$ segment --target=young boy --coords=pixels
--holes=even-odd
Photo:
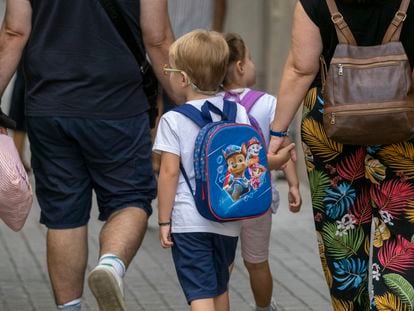
[[[172,254],[178,277],[188,303],[193,311],[209,310],[214,311],[229,311],[228,291],[229,267],[233,262],[240,228],[240,222],[219,223],[207,220],[198,213],[190,190],[180,171],[181,162],[194,189],[195,187],[193,160],[194,144],[199,131],[198,126],[182,114],[174,111],[170,111],[163,115],[160,121],[153,149],[156,153],[161,153],[161,164],[158,182],[158,203],[161,246],[165,248],[172,247]],[[224,98],[216,95],[226,73],[229,51],[227,43],[219,33],[210,31],[196,30],[185,35],[176,41],[170,48],[170,67],[164,67],[165,72],[170,74],[171,87],[176,94],[185,98],[187,103],[199,109],[207,100],[222,111]],[[237,123],[249,123],[248,115],[243,107],[237,105]],[[220,120],[219,116],[212,113],[213,121]]]

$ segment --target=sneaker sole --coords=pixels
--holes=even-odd
[[[116,280],[112,274],[108,271],[102,269],[93,271],[89,274],[88,281],[89,286],[93,294],[97,301],[100,311],[126,311],[126,308],[122,294]]]

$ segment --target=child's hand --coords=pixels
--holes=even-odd
[[[289,203],[289,209],[292,213],[296,213],[300,211],[301,207],[302,201],[299,189],[297,186],[293,186],[289,187],[288,199]]]
[[[296,144],[292,143],[280,149],[279,150],[276,154],[276,155],[280,156],[281,161],[283,161],[283,164],[281,168],[282,169],[284,168],[286,163],[291,159],[291,150],[294,149],[295,145]]]
[[[170,248],[173,244],[173,242],[171,240],[171,226],[169,225],[167,226],[160,226],[160,242],[162,247],[165,248]]]

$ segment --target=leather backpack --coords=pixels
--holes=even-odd
[[[412,92],[412,71],[403,46],[399,39],[403,22],[405,19],[410,0],[402,0],[401,4],[386,32],[381,45],[369,46],[357,46],[355,39],[338,8],[334,0],[326,0],[336,31],[339,43],[336,48],[328,70],[323,58],[321,57],[322,90],[324,102],[323,124],[328,137],[342,144],[367,145],[391,144],[410,139],[414,134],[414,98]]]

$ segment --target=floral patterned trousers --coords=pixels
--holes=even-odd
[[[334,311],[394,310],[399,311],[414,310],[414,140],[391,145],[369,146],[342,145],[328,138],[322,124],[323,102],[319,87],[309,90],[305,99],[301,133],[312,198],[313,210],[321,261],[327,283],[331,294]],[[372,302],[369,300],[368,285],[371,281],[373,286]],[[373,220],[375,230],[371,246],[371,224]],[[368,261],[372,251],[372,266]],[[369,271],[373,277],[369,281]]]

